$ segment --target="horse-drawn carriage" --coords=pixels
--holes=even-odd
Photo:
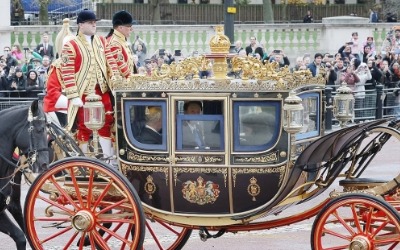
[[[262,64],[253,58],[242,58],[228,54],[230,41],[219,31],[210,41],[211,53],[202,57],[188,58],[170,65],[164,65],[152,76],[135,75],[128,81],[115,86],[115,140],[119,171],[103,161],[83,156],[69,133],[54,125],[49,126],[60,158],[49,169],[34,179],[25,202],[25,230],[29,242],[33,249],[50,249],[58,244],[65,249],[90,247],[92,249],[181,249],[193,230],[199,230],[201,239],[215,238],[229,232],[260,230],[291,224],[317,215],[312,229],[311,244],[313,249],[394,249],[400,246],[399,175],[388,181],[381,181],[363,175],[366,169],[391,138],[400,139],[397,123],[387,119],[362,123],[327,132],[324,128],[327,110],[332,109],[339,121],[345,122],[351,118],[353,99],[344,86],[334,101],[324,99],[325,81],[324,76],[312,77],[307,70],[292,73],[286,68],[278,69],[275,63]],[[262,220],[269,216],[283,213],[285,209],[312,199],[323,192],[338,178],[343,189],[332,193],[327,198],[310,209],[291,216],[273,220]],[[201,80],[198,76],[204,65],[212,65],[213,77]],[[190,103],[198,105],[201,112],[194,113],[186,112]],[[160,239],[161,235],[169,235],[169,240]]]

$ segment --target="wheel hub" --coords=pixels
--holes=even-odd
[[[356,236],[351,242],[349,248],[351,250],[367,250],[371,249],[370,246],[369,241],[366,237],[362,236]]]
[[[94,218],[90,212],[88,211],[79,211],[72,219],[72,225],[76,230],[81,232],[90,230],[94,224]]]

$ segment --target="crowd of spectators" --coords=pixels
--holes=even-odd
[[[42,38],[42,43],[38,44],[36,49],[24,48],[22,52],[20,45],[13,45],[12,47],[6,46],[4,48],[4,54],[0,58],[0,97],[37,97],[37,95],[45,90],[48,70],[54,57],[54,51],[53,47],[49,42],[49,37],[48,33],[43,33]]]
[[[352,33],[335,54],[317,52],[313,54],[306,53],[302,56],[297,57],[295,63],[291,64],[288,57],[282,49],[276,48],[270,48],[258,42],[256,36],[251,36],[248,41],[236,41],[232,52],[244,57],[249,56],[259,59],[262,63],[278,61],[278,68],[289,67],[292,72],[300,70],[309,70],[313,76],[322,75],[326,80],[326,84],[330,86],[335,90],[344,80],[355,93],[356,103],[356,108],[363,107],[365,96],[365,91],[374,91],[376,84],[381,84],[387,89],[399,87],[400,75],[399,63],[400,45],[400,26],[395,26],[387,35],[386,39],[380,47],[375,42],[372,36],[360,38],[357,32]],[[42,36],[42,42],[33,49],[26,48],[22,49],[17,45],[4,47],[4,53],[0,58],[0,96],[11,96],[34,97],[46,88],[47,73],[51,63],[55,58],[53,46],[49,44],[49,35],[45,32]],[[154,69],[160,68],[162,64],[170,64],[185,57],[200,55],[195,51],[189,55],[182,55],[180,50],[171,51],[166,49],[158,49],[153,54],[149,54],[145,42],[138,35],[131,46],[134,62],[140,74],[151,75]],[[210,65],[204,65],[199,77],[204,78],[212,76],[212,71]],[[399,96],[399,91],[393,91],[393,95]],[[233,74],[234,77],[240,77],[240,74]],[[400,103],[400,97],[395,101]],[[371,16],[375,13],[371,9]],[[311,16],[311,12],[306,14]]]

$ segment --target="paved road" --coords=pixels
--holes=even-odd
[[[236,234],[229,233],[217,239],[212,239],[202,242],[199,237],[197,231],[193,232],[189,242],[185,245],[184,250],[212,249],[225,250],[261,249],[266,250],[294,249],[299,250],[306,250],[310,249],[310,233],[313,221],[313,217],[311,219],[292,225],[269,230],[265,230],[252,232],[240,232]],[[368,176],[378,177],[384,179],[389,179],[399,174],[400,156],[400,145],[392,138],[389,143],[389,147],[379,154],[367,171]],[[336,184],[326,192],[315,199],[305,204],[292,207],[284,211],[280,216],[288,216],[304,210],[316,204],[328,196],[329,191],[340,188]],[[15,249],[15,245],[9,237],[0,233],[0,250],[4,250]],[[28,187],[25,183],[22,196],[26,196]],[[275,217],[267,218],[268,219],[275,219]]]

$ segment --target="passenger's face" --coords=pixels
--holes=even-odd
[[[193,103],[189,105],[188,106],[186,113],[187,114],[200,114],[201,112],[201,107],[197,104]]]

